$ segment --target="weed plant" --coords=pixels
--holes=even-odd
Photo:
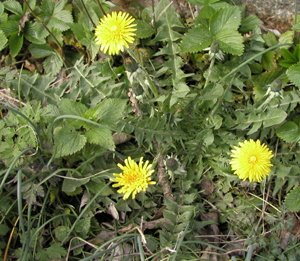
[[[133,43],[116,55],[105,55],[96,43],[95,29],[102,18],[116,8],[110,1],[98,0],[7,0],[0,3],[0,105],[1,109],[0,132],[0,260],[40,261],[57,260],[247,260],[300,260],[299,233],[300,190],[299,186],[300,96],[300,47],[299,38],[300,24],[296,20],[291,30],[278,35],[261,28],[262,21],[252,15],[246,15],[245,5],[237,6],[228,1],[216,0],[187,0],[186,4],[190,9],[188,17],[180,17],[171,0],[162,0],[148,8],[143,8],[133,1],[121,7],[133,17],[136,30]],[[231,150],[240,143],[252,139],[266,144],[273,154],[271,172],[262,182],[241,181],[230,168]],[[142,156],[155,170],[151,177],[153,181],[146,189],[127,199],[113,186],[114,178],[128,156],[137,163]]]

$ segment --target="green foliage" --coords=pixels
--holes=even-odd
[[[181,47],[183,51],[190,52],[198,52],[210,46],[214,42],[218,43],[222,51],[235,55],[241,55],[244,49],[242,36],[237,30],[240,25],[241,21],[241,13],[238,7],[227,7],[217,10],[210,8],[211,14],[211,18],[205,17],[204,11],[200,13],[196,20],[197,24],[185,34],[184,38],[183,38]],[[201,16],[202,13],[204,17]]]
[[[272,32],[264,33],[259,26],[262,22],[254,15],[246,16],[245,7],[230,5],[231,1],[209,0],[188,0],[193,5],[201,6],[197,17],[181,18],[171,0],[160,0],[153,8],[143,8],[133,1],[125,6],[134,18],[137,25],[135,40],[121,55],[104,56],[95,43],[94,29],[103,15],[114,10],[110,1],[78,0],[66,1],[8,0],[0,3],[0,50],[1,54],[0,85],[1,112],[0,129],[0,252],[8,251],[8,258],[24,260],[88,260],[97,259],[110,260],[118,258],[132,259],[131,253],[139,253],[139,260],[215,260],[215,254],[227,260],[234,259],[231,253],[241,253],[240,258],[244,258],[243,249],[251,249],[252,260],[290,260],[298,258],[297,241],[293,231],[296,218],[292,212],[299,212],[299,148],[300,144],[299,117],[300,100],[299,87],[300,45],[292,30],[278,36]],[[241,182],[230,168],[230,152],[238,143],[247,139],[262,140],[273,152],[271,173],[261,184]],[[123,172],[124,161],[129,155],[136,163],[142,157],[151,164],[155,171],[151,177],[156,183],[137,194],[135,198],[126,200],[111,183],[114,174]],[[131,169],[132,179],[139,175]],[[176,164],[166,164],[171,158]],[[299,25],[295,23],[293,30],[298,30]],[[244,246],[238,245],[241,239]]]
[[[288,193],[285,199],[285,203],[287,207],[290,211],[297,212],[300,210],[300,188],[297,188]]]
[[[68,99],[62,99],[58,104],[57,109],[53,106],[49,105],[48,112],[53,111],[47,115],[50,116],[56,116],[55,121],[61,119],[66,119],[65,124],[61,124],[53,129],[55,157],[61,157],[73,154],[83,149],[87,142],[92,144],[96,144],[106,149],[114,149],[115,147],[111,131],[116,128],[116,123],[121,117],[126,105],[126,100],[114,99],[106,99],[94,107],[89,109],[81,103]]]

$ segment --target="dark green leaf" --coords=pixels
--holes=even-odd
[[[237,30],[240,25],[241,21],[241,14],[240,9],[236,6],[228,6],[230,7],[223,8],[217,11],[212,18],[210,24],[211,24],[211,28],[210,29],[213,35],[217,34],[220,30],[224,29],[231,30],[229,29],[236,30]]]
[[[51,76],[55,76],[61,69],[63,65],[63,61],[61,57],[56,53],[53,53],[53,54],[47,57],[43,64],[45,69],[45,72]]]
[[[103,147],[103,148],[112,150],[115,148],[115,144],[113,140],[111,131],[109,129],[101,128],[97,126],[93,126],[85,133],[86,139],[87,137],[87,142],[94,144],[97,144]]]
[[[198,26],[193,28],[186,33],[183,38],[182,41],[181,47],[183,51],[190,52],[198,52],[210,46],[212,42],[212,36],[209,29],[205,26],[201,25]]]
[[[219,44],[222,51],[235,55],[242,55],[244,50],[243,39],[243,38],[236,30],[228,29],[223,29],[216,34],[216,40]]]
[[[4,49],[5,46],[8,40],[7,39],[3,31],[0,29],[0,52],[3,48]]]
[[[149,24],[141,20],[135,20],[135,24],[137,24],[137,28],[136,35],[137,38],[142,38],[140,39],[151,37],[155,32],[155,31],[151,26],[150,28]]]
[[[19,35],[18,33],[15,33],[11,35],[8,42],[9,44],[10,52],[12,56],[13,57],[17,56],[21,49],[23,45],[23,35]]]
[[[243,33],[248,33],[250,31],[254,30],[255,27],[263,23],[258,17],[253,15],[250,15],[243,19],[242,19],[240,28],[239,29],[240,32]]]
[[[20,16],[23,16],[23,12],[21,4],[18,1],[14,0],[7,0],[9,1],[5,1],[4,4],[5,9],[9,10],[11,12]]]
[[[28,48],[32,55],[36,58],[41,58],[46,57],[55,53],[53,49],[54,48],[49,47],[49,45],[47,44],[31,44]]]
[[[54,135],[54,146],[55,156],[56,158],[71,155],[82,149],[85,145],[87,141],[86,137],[78,132],[74,129],[68,126],[64,126],[66,127],[59,127],[55,128]]]

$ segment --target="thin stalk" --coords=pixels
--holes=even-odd
[[[83,0],[80,0],[85,11],[89,19],[93,25],[93,26],[95,29],[96,25],[92,19],[92,18],[89,13],[87,9],[85,4],[84,4]]]
[[[204,90],[205,88],[208,84],[210,80],[211,72],[215,62],[215,58],[216,59],[214,55],[211,61],[210,65],[208,69],[208,74],[206,79],[205,84],[203,88]]]
[[[139,250],[140,258],[141,261],[145,261],[144,251],[143,248],[141,240],[141,236],[139,234],[137,237],[137,241]]]
[[[103,8],[99,0],[96,0],[97,5],[98,3],[99,8],[103,15],[104,17],[106,14],[106,13]]]

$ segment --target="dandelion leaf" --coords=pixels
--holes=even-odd
[[[286,122],[286,123],[279,127],[276,131],[277,136],[286,142],[291,143],[298,142],[296,141],[300,140],[300,133],[299,126],[294,122]]]
[[[155,31],[151,26],[150,28],[149,24],[141,20],[135,20],[135,24],[137,24],[137,26],[136,37],[142,39],[150,37],[155,33]]]

